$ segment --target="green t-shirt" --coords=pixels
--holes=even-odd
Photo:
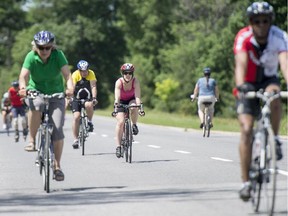
[[[30,71],[30,76],[28,85],[26,89],[33,90],[37,90],[45,94],[51,94],[55,93],[64,92],[63,80],[63,76],[61,70],[63,66],[69,64],[63,52],[56,49],[51,52],[50,58],[49,56],[47,63],[43,63],[41,59],[38,54],[34,51],[30,51],[26,56],[22,66]]]

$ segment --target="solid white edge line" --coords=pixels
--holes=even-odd
[[[225,162],[233,162],[233,160],[227,159],[216,157],[211,157],[211,159],[216,160],[222,161]]]

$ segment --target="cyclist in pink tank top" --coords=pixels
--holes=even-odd
[[[120,71],[122,77],[117,80],[115,84],[115,98],[114,107],[117,107],[117,104],[125,104],[140,105],[141,101],[140,96],[141,98],[140,84],[138,80],[134,75],[134,65],[130,63],[126,63],[121,66]],[[117,108],[117,113],[116,117],[117,121],[115,132],[116,130],[116,144],[117,146],[116,151],[116,155],[119,159],[121,156],[121,149],[120,145],[123,132],[124,120],[124,115],[123,108]],[[137,126],[138,114],[138,109],[131,109],[132,131],[134,135],[137,135],[139,131]]]

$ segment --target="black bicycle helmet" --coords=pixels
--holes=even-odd
[[[275,15],[274,14],[274,10],[272,6],[269,3],[265,2],[253,2],[247,9],[247,15],[249,19],[250,19],[258,15],[265,15],[269,16],[273,20]]]
[[[13,81],[11,84],[13,87],[19,87],[19,83],[18,80]]]
[[[206,75],[210,76],[211,72],[211,69],[209,67],[205,67],[203,70],[204,75]]]

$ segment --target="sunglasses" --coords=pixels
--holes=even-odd
[[[52,46],[42,47],[44,46],[37,46],[38,49],[42,51],[44,50],[48,51],[51,50]]]
[[[123,72],[124,75],[132,75],[134,73],[132,72]]]
[[[260,25],[262,23],[263,24],[267,24],[271,21],[268,19],[257,19],[253,20],[253,23],[256,25]]]

